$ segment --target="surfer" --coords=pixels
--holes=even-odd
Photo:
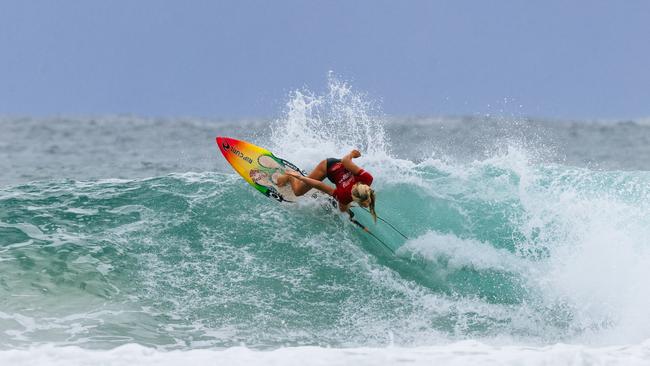
[[[351,159],[360,157],[361,153],[355,149],[340,159],[330,158],[321,161],[307,177],[293,170],[287,169],[284,174],[276,178],[277,186],[283,186],[290,182],[293,191],[296,196],[303,195],[313,188],[317,189],[334,197],[337,201],[340,212],[348,212],[352,217],[352,213],[348,211],[352,202],[356,202],[360,206],[368,208],[376,222],[375,203],[375,192],[370,186],[373,180],[372,175],[355,164]],[[335,185],[335,188],[323,182],[326,177]]]

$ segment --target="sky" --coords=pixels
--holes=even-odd
[[[326,88],[329,71],[376,101],[386,115],[446,115],[511,114],[560,119],[626,119],[650,116],[650,0],[504,1],[422,1],[340,0],[318,1],[276,1],[56,0],[3,0],[0,4],[0,116],[59,116],[131,114],[146,116],[189,116],[215,118],[270,117],[280,115],[291,91],[306,88],[317,93]]]

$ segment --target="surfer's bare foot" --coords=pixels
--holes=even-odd
[[[299,173],[295,171],[290,169],[286,169],[284,174],[280,175],[275,178],[276,184],[279,188],[285,185],[289,182],[290,178],[298,178],[302,176]]]
[[[286,169],[288,170],[285,170],[285,174],[295,178],[300,178],[302,175],[296,171],[290,169]]]
[[[285,173],[275,177],[275,182],[278,187],[282,187],[286,185],[288,182],[290,178],[291,177],[287,174]]]

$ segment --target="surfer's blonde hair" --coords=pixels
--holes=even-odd
[[[369,206],[369,210],[375,222],[377,221],[377,216],[375,210],[375,203],[376,199],[374,190],[368,185],[361,183],[356,183],[353,187],[351,192],[353,200],[357,202],[363,202],[370,199]]]

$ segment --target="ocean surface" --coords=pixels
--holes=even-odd
[[[88,117],[0,117],[0,365],[178,365],[249,364],[310,365],[446,364],[451,365],[649,365],[650,357],[650,120],[608,121],[539,120],[515,116],[407,117],[384,116],[373,102],[344,83],[333,81],[322,95],[296,90],[275,118],[242,120],[116,116]],[[243,139],[268,148],[308,171],[325,157],[339,157],[356,147],[364,153],[357,163],[374,174],[378,213],[409,238],[383,235],[395,255],[340,215],[309,200],[296,204],[278,204],[251,188],[226,164],[213,139],[219,135]]]

